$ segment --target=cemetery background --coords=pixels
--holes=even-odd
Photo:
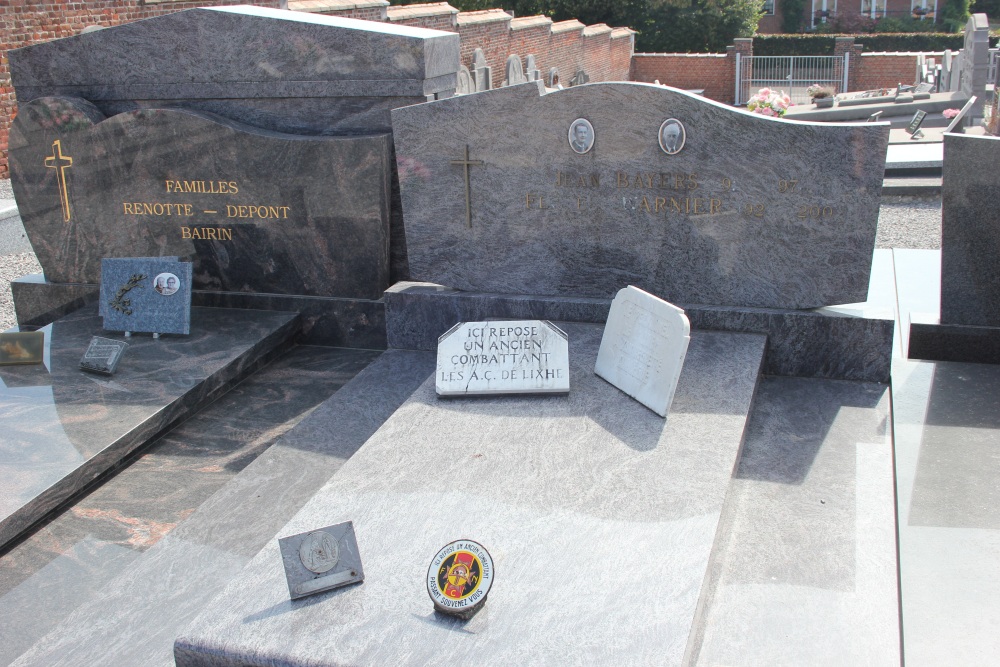
[[[371,432],[428,373],[425,361],[399,350],[383,355],[376,364],[366,350],[329,351],[299,347],[291,354],[231,392],[219,404],[174,432],[133,466],[3,558],[15,584],[6,595],[12,627],[24,632],[8,648],[20,664],[51,664],[59,658],[69,664],[90,650],[95,657],[114,652],[126,664],[147,657],[151,646],[168,647],[181,626],[246,563],[257,573],[270,556],[258,555],[294,512]],[[983,587],[989,580],[989,534],[960,533],[984,546],[986,554],[951,553],[948,565],[983,572],[984,580],[957,582],[939,567],[932,582],[920,573],[941,536],[957,534],[941,526],[967,526],[967,517],[935,515],[934,493],[949,493],[947,481],[935,476],[958,467],[966,477],[987,480],[989,473],[972,464],[968,445],[961,459],[949,459],[951,439],[977,444],[963,424],[983,419],[992,404],[955,400],[956,384],[972,372],[979,395],[991,397],[989,368],[900,361],[893,361],[897,475],[902,482],[900,506],[916,513],[913,521],[901,520],[904,625],[909,661],[934,663],[934,651],[964,647],[966,664],[991,651],[972,619],[983,610],[963,597],[944,613],[957,622],[942,626],[940,605],[930,613],[920,599],[960,585]],[[858,503],[874,502],[873,524],[847,527],[884,541],[893,499],[887,496],[885,459],[863,458],[878,450],[859,448],[854,464],[843,458],[858,442],[822,438],[809,441],[821,455],[806,465],[795,448],[782,451],[792,476],[810,470],[800,485],[781,485],[778,495],[762,498],[760,482],[774,472],[760,433],[774,433],[795,405],[773,403],[781,383],[773,378],[763,381],[761,404],[779,408],[755,423],[730,494],[736,500],[724,522],[737,551],[750,525],[746,511],[757,513],[763,500],[777,518],[791,506],[813,507],[816,491],[837,508],[832,524],[845,516],[829,482],[880,471],[874,478],[855,479]],[[932,304],[933,289],[925,289],[927,257],[904,252],[876,253],[868,308],[911,311]],[[806,544],[817,572],[769,570],[772,574],[823,592],[831,581],[869,597],[883,613],[893,585],[873,571],[856,571],[853,585],[828,557],[835,554],[850,563],[851,553]],[[892,635],[875,636],[896,622],[883,615],[867,635],[837,613],[822,618],[822,629],[791,625],[806,636],[848,639],[848,647],[801,646],[801,650],[842,658],[849,651],[875,647],[888,663],[894,658]],[[728,613],[747,601],[738,599],[716,600],[700,641],[705,661],[724,659],[733,635],[752,636],[755,628]],[[352,383],[292,428],[315,397],[314,386],[322,377],[328,393],[344,382]],[[54,575],[80,584],[62,589],[58,598],[37,593]],[[378,397],[375,414],[359,407],[359,397],[393,387],[396,395]],[[931,447],[943,465],[929,469],[914,458],[921,446]],[[326,512],[313,503],[297,524],[307,527]],[[171,494],[178,476],[196,490],[182,499]],[[218,604],[256,604],[257,590],[251,596],[223,598]],[[762,652],[790,650],[787,645],[761,642],[751,647]],[[738,581],[747,574],[725,567],[718,581]],[[183,644],[178,656],[195,660],[197,640]],[[311,447],[321,439],[339,453],[321,456]],[[752,530],[781,538],[781,527],[756,525]],[[867,407],[850,405],[854,419],[864,422]],[[79,637],[76,632],[113,639],[114,645]],[[158,579],[166,564],[182,578]],[[220,433],[218,429],[243,421],[249,428]],[[373,441],[373,451],[397,439],[384,436]],[[586,326],[572,330],[576,339],[588,340]],[[905,348],[905,327],[898,327],[896,344]],[[886,438],[878,425],[869,434],[874,441]],[[315,602],[300,609],[326,616]],[[36,633],[48,630],[54,635],[35,644]],[[146,594],[140,610],[133,606],[139,590]],[[246,526],[244,515],[252,514],[260,525]],[[964,406],[960,421],[953,412],[956,402]],[[27,615],[20,611],[35,603],[42,605]],[[835,394],[827,406],[845,405]],[[94,539],[94,527],[111,539]],[[334,479],[356,479],[349,470]],[[795,601],[769,598],[784,607]],[[223,529],[206,544],[204,535]],[[247,411],[257,406],[258,421]],[[148,635],[158,622],[155,641]],[[857,543],[861,554],[871,545]],[[908,504],[907,481],[914,503]],[[273,396],[277,385],[285,395]],[[190,592],[205,587],[200,597]],[[990,517],[976,516],[981,525]]]

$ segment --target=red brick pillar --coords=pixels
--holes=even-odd
[[[859,64],[860,48],[855,49],[854,37],[835,37],[834,55],[841,57],[847,56],[848,77],[847,86],[847,90],[856,90],[856,69]],[[843,60],[836,65],[835,74],[839,81],[843,81]],[[843,85],[838,82],[835,87],[837,93],[848,92],[842,89]]]
[[[741,75],[744,80],[751,78],[752,74],[752,66],[753,44],[751,38],[736,38],[733,45],[726,48],[726,60],[729,65],[728,69],[731,73],[728,78],[731,82],[730,88],[730,103],[735,103],[735,86],[738,82],[735,81],[736,69],[736,55],[739,54],[741,63]],[[745,104],[746,100],[740,100],[740,104]],[[746,91],[751,94],[757,91]]]

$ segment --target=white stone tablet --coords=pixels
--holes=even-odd
[[[672,401],[688,347],[690,326],[683,310],[632,285],[619,291],[612,303],[595,367],[595,373],[658,414],[665,417]]]
[[[531,320],[527,321],[495,321],[459,323],[439,338],[436,377],[436,392],[441,396],[540,393],[569,393],[568,339],[565,333],[548,321]]]

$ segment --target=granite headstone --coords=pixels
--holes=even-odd
[[[356,137],[306,137],[258,130],[212,114],[178,109],[144,109],[104,119],[97,107],[81,98],[41,98],[22,105],[11,132],[10,149],[13,183],[25,229],[47,278],[58,283],[97,283],[101,258],[174,255],[193,262],[197,289],[376,299],[389,284],[390,138],[386,133]]]
[[[471,70],[475,93],[492,89],[492,69],[487,63],[484,51],[480,48],[476,48],[473,54],[473,58]]]
[[[1000,163],[1000,137],[946,134],[944,140],[942,204],[941,323],[990,327],[1000,327],[1000,273],[997,269],[997,260],[1000,254],[1000,176],[995,166]]]
[[[608,298],[628,283],[675,303],[803,309],[866,300],[875,239],[889,130],[887,123],[831,124],[789,122],[744,112],[676,89],[641,83],[600,83],[547,92],[540,82],[393,110],[397,162],[422,165],[400,178],[411,278],[468,291]],[[579,124],[590,124],[590,151],[576,149],[568,130]],[[495,119],[518,117],[517,132]]]
[[[682,369],[690,338],[690,324],[682,309],[634,287],[630,286],[619,291],[612,303],[595,366],[595,373],[661,416],[666,417],[671,404]]]
[[[989,22],[986,14],[978,13],[970,15],[965,28],[964,39],[964,47],[961,53],[959,75],[959,89],[968,99],[975,95],[979,101],[973,107],[970,114],[973,118],[982,118],[984,101],[988,98],[986,94],[986,87],[988,82],[989,60]]]
[[[505,72],[505,79],[502,85],[507,86],[525,83],[528,79],[526,78],[520,56],[513,54],[507,57]]]
[[[453,94],[459,65],[459,36],[453,33],[394,24],[245,5],[188,9],[91,33],[59,39],[8,52],[12,79],[19,104],[50,95],[86,98],[109,116],[141,107],[169,105],[218,114],[261,129],[307,135],[378,132],[390,131],[390,109]]]

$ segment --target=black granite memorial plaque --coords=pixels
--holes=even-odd
[[[192,261],[195,289],[376,299],[389,284],[389,137],[384,134],[360,137],[305,137],[261,131],[209,114],[171,109],[149,109],[126,113],[105,120],[95,106],[82,99],[45,98],[22,105],[11,135],[11,158],[22,221],[47,278],[52,282],[97,283],[101,258],[172,255]]]
[[[127,342],[95,336],[91,341],[80,362],[80,369],[104,375],[113,375],[116,370],[121,358],[128,346]]]

